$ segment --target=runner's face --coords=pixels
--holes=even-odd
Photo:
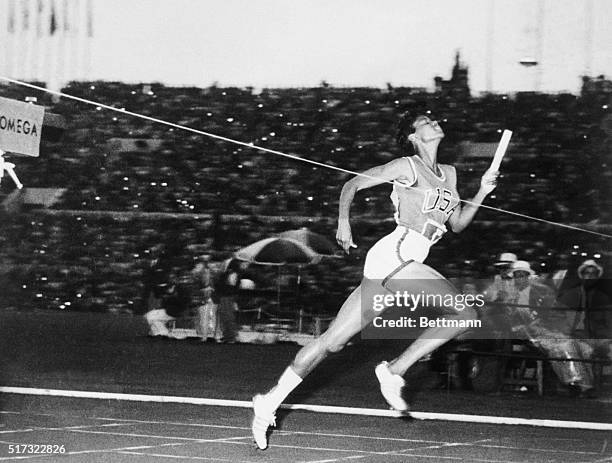
[[[413,127],[415,130],[415,135],[423,141],[425,142],[437,139],[440,139],[444,137],[444,133],[442,129],[439,125],[437,121],[432,120],[426,116],[420,116],[414,121]]]

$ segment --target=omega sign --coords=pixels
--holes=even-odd
[[[11,153],[37,157],[39,154],[39,150],[44,114],[44,108],[40,106],[0,97],[0,150]]]

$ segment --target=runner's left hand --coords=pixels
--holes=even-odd
[[[490,194],[497,186],[497,179],[499,175],[499,171],[486,171],[484,175],[482,176],[481,181],[480,188],[482,192],[486,195]]]

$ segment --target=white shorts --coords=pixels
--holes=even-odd
[[[364,268],[364,277],[375,280],[386,280],[405,266],[414,261],[422,263],[427,257],[432,244],[426,237],[415,231],[400,225],[395,230],[378,241],[367,253]]]

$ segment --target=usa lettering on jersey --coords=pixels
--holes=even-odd
[[[450,216],[456,207],[456,205],[453,206],[453,200],[452,202],[453,195],[451,191],[446,188],[435,187],[437,188],[430,189],[426,191],[424,200],[422,206],[422,212],[426,213],[435,211],[439,211],[445,214],[447,217]]]

